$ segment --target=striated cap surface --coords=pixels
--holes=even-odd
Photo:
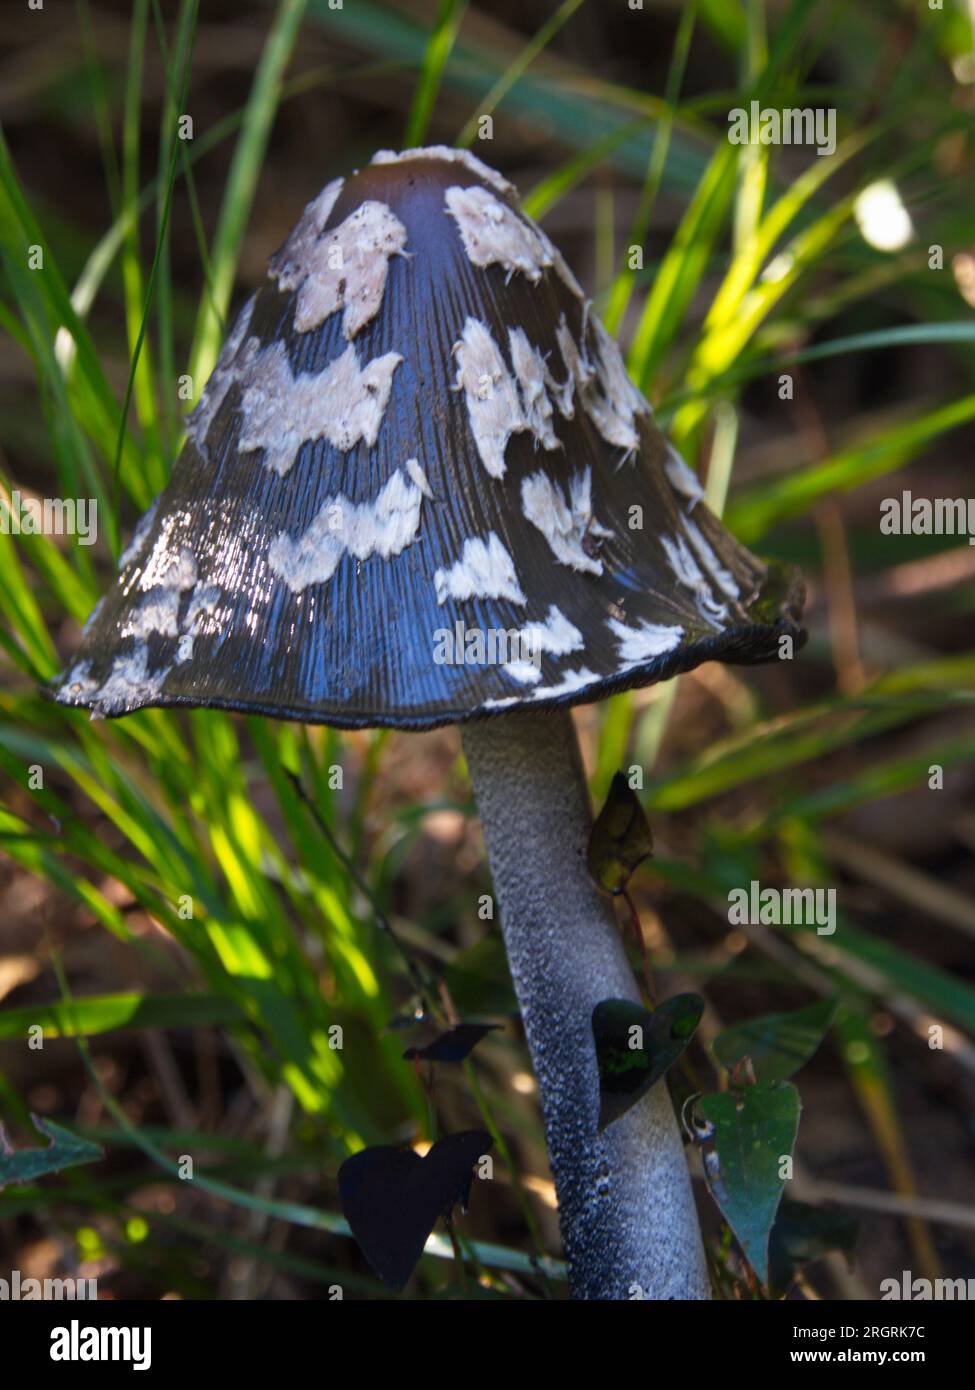
[[[348,727],[427,727],[527,707],[579,703],[685,671],[710,658],[748,663],[774,658],[783,632],[797,637],[802,590],[795,572],[767,568],[733,539],[705,506],[697,480],[665,439],[562,256],[520,207],[513,187],[468,153],[438,148],[377,155],[369,167],[326,185],[269,264],[267,279],[241,310],[189,425],[170,483],[140,522],[113,585],[89,620],[76,659],[57,685],[54,698],[111,718],[148,705],[212,706]]]

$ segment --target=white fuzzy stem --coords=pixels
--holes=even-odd
[[[538,1082],[573,1296],[589,1299],[709,1299],[709,1282],[683,1148],[665,1082],[658,1083],[623,1117],[598,1134],[599,1088],[591,1024],[592,1007],[604,998],[640,999],[610,903],[591,883],[585,861],[592,812],[571,714],[561,713],[513,714],[462,727],[462,739],[477,801],[512,975]]]

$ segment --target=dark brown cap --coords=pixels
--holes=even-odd
[[[427,727],[506,711],[593,701],[619,689],[660,680],[710,659],[745,662],[773,659],[784,633],[798,641],[802,588],[794,571],[767,567],[738,544],[706,507],[697,480],[655,426],[651,411],[560,253],[521,209],[512,186],[467,152],[436,148],[379,154],[366,169],[328,184],[269,263],[267,278],[241,311],[198,405],[168,486],[142,521],[55,697],[111,718],[148,705],[212,706],[343,726]]]

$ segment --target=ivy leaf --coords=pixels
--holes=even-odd
[[[592,1022],[600,1084],[601,1104],[598,1125],[600,1132],[624,1114],[659,1080],[681,1055],[692,1038],[704,1008],[704,999],[696,994],[680,994],[663,1001],[653,1012],[630,1000],[611,999],[602,1001],[593,1009]]]
[[[417,1059],[432,1062],[462,1062],[485,1036],[490,1032],[501,1028],[501,1024],[487,1024],[461,1023],[436,1036],[425,1045],[408,1047],[403,1054],[405,1059]]]
[[[377,1275],[393,1289],[404,1288],[423,1252],[427,1239],[439,1217],[450,1214],[457,1203],[466,1211],[476,1165],[492,1148],[493,1138],[485,1131],[462,1131],[440,1138],[423,1158],[412,1150],[382,1145],[361,1150],[341,1164],[338,1175],[340,1202],[354,1237]]]
[[[858,1220],[846,1213],[784,1199],[779,1208],[771,1233],[769,1245],[770,1286],[774,1293],[783,1297],[802,1267],[832,1251],[839,1249],[851,1263],[859,1228]]]
[[[697,1113],[713,1128],[708,1137],[703,1166],[709,1190],[762,1284],[768,1284],[768,1252],[769,1236],[783,1191],[784,1178],[780,1174],[781,1159],[793,1153],[801,1108],[798,1090],[788,1081],[768,1080],[736,1090],[707,1096],[697,1101]]]
[[[652,853],[653,844],[651,828],[641,805],[623,773],[615,773],[607,799],[592,827],[587,850],[587,868],[592,879],[603,891],[615,895],[623,892],[631,875],[638,865]]]
[[[815,1052],[833,1021],[837,1007],[836,999],[826,999],[794,1012],[772,1014],[732,1026],[721,1033],[714,1041],[714,1051],[719,1061],[730,1071],[746,1057],[750,1057],[757,1080],[785,1080],[807,1062]]]
[[[73,1134],[53,1122],[32,1114],[32,1121],[37,1130],[48,1137],[52,1142],[45,1148],[14,1150],[8,1141],[4,1128],[0,1124],[0,1191],[10,1184],[34,1183],[39,1178],[72,1166],[93,1162],[103,1157],[104,1151],[100,1146]]]

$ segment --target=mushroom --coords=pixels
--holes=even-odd
[[[665,1085],[656,1084],[630,1112],[599,1134],[599,1080],[589,1019],[601,999],[639,997],[612,911],[585,871],[591,811],[570,707],[674,676],[710,659],[750,663],[774,658],[783,634],[797,640],[802,587],[794,571],[767,567],[733,540],[708,509],[696,477],[662,436],[611,339],[558,250],[521,209],[514,187],[468,152],[438,147],[377,154],[368,167],[324,187],[270,263],[267,278],[242,309],[189,423],[170,483],[143,518],[55,696],[109,718],[147,706],[207,706],[351,728],[423,729],[460,724],[512,973],[540,1093],[572,1289],[578,1298],[707,1298],[710,1289],[682,1144]]]

